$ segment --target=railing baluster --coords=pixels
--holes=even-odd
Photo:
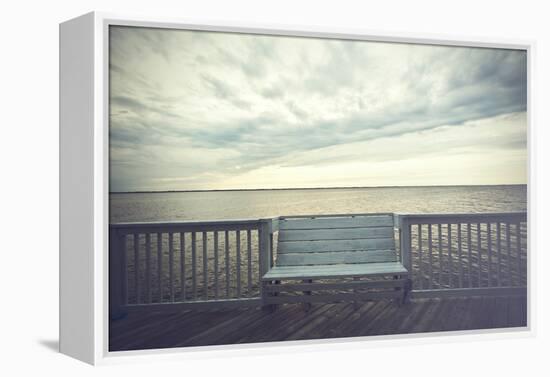
[[[512,286],[513,284],[512,278],[511,257],[511,243],[510,228],[510,224],[508,221],[506,224],[506,260],[507,278],[507,282],[508,286]]]
[[[458,222],[457,227],[457,237],[458,249],[458,253],[459,279],[459,287],[463,289],[463,276],[462,245],[462,233],[461,235],[462,228],[462,224]]]
[[[517,265],[518,285],[521,286],[522,282],[522,272],[521,251],[521,223],[518,222],[516,225],[516,249]]]
[[[159,299],[159,303],[162,303],[163,298],[162,275],[162,233],[157,233],[157,256],[158,262],[157,260],[158,268],[158,281]]]
[[[439,284],[439,288],[443,288],[443,279],[442,281],[443,273],[443,266],[442,259],[443,261],[442,254],[442,224],[438,224],[438,261],[439,261],[438,265],[439,269],[438,280]]]
[[[450,289],[453,285],[452,278],[453,273],[452,271],[453,267],[452,248],[452,243],[451,241],[452,237],[452,233],[451,224],[447,224],[447,229],[448,257],[448,273],[449,287]]]
[[[151,269],[151,237],[150,233],[147,233],[146,236],[146,291],[147,303],[151,303],[152,301],[151,277],[152,272]]]
[[[122,275],[123,273],[122,280],[122,305],[128,305],[128,263],[127,240],[127,235],[122,235],[121,238],[122,266]]]
[[[192,283],[193,299],[197,299],[197,271],[196,266],[197,262],[196,249],[196,232],[193,231],[192,234],[191,244],[192,250],[191,249],[192,255]]]
[[[134,275],[135,273],[134,279],[134,283],[136,298],[136,304],[140,304],[141,300],[140,299],[140,278],[139,274],[140,270],[139,249],[139,233],[135,233],[133,236],[134,240]]]
[[[468,285],[471,289],[472,285],[472,259],[471,228],[471,223],[467,223],[467,244],[468,250],[467,248],[468,262]]]
[[[488,248],[487,246],[488,254],[488,287],[492,287],[492,238],[491,223],[487,223],[487,238]]]
[[[248,264],[247,268],[248,278],[247,277],[248,282],[247,293],[248,291],[248,296],[252,297],[252,247],[251,243],[252,239],[251,235],[251,231],[249,228],[247,231],[247,258]]]
[[[230,259],[229,238],[229,232],[225,230],[225,259],[226,281],[226,294],[227,298],[230,298]]]
[[[181,288],[181,301],[185,301],[186,299],[186,274],[185,267],[186,269],[185,250],[185,234],[184,232],[180,232],[180,276],[181,282],[180,280]]]
[[[270,247],[269,246],[270,252],[270,267],[273,267],[274,265],[274,246],[273,237],[273,233],[270,233],[269,239],[270,239],[269,243]]]
[[[428,224],[428,243],[429,263],[429,289],[433,289],[433,266],[432,245],[432,224]]]
[[[219,299],[219,294],[218,277],[219,269],[218,262],[219,264],[218,257],[218,231],[214,231],[214,291],[215,299]]]
[[[477,250],[478,278],[478,287],[482,287],[481,278],[481,274],[482,266],[481,268],[482,258],[481,237],[481,224],[477,222]]]
[[[240,246],[241,242],[240,237],[240,232],[238,229],[236,232],[236,249],[237,277],[236,275],[237,283],[237,297],[240,298],[241,296],[241,259],[240,252],[241,254]]]
[[[174,266],[174,257],[173,238],[173,234],[171,231],[169,234],[169,273],[170,295],[170,299],[173,303],[174,299],[174,276],[173,272]]]
[[[422,263],[422,224],[418,224],[417,226],[418,230],[418,255],[419,263],[418,261],[419,271],[419,288],[421,289],[423,288],[423,284]]]
[[[204,293],[204,297],[206,301],[208,298],[208,272],[207,268],[208,264],[207,251],[207,232],[202,232],[203,257],[203,275]]]
[[[496,225],[497,227],[496,241],[497,267],[497,286],[501,286],[501,223],[499,222],[498,221]]]

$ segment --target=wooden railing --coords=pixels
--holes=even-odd
[[[274,260],[273,239],[278,230],[278,218],[265,219],[156,223],[122,223],[110,225],[109,266],[110,313],[114,317],[131,310],[158,310],[169,308],[211,307],[261,305],[260,277],[268,271]],[[497,214],[394,214],[395,229],[399,234],[399,249],[405,267],[410,271],[413,284],[412,297],[462,295],[525,294],[527,282],[527,213],[501,213]]]
[[[260,305],[260,276],[266,272],[271,262],[272,219],[257,219],[255,220],[242,220],[163,223],[129,223],[111,224],[110,229],[110,277],[109,282],[111,315],[116,317],[119,313],[142,308],[152,310],[167,307],[209,306],[216,307],[235,305]]]
[[[410,271],[413,284],[413,297],[460,295],[503,294],[525,294],[527,282],[527,213],[495,213],[493,214],[448,214],[396,215],[400,236],[400,249],[404,256],[405,267]]]

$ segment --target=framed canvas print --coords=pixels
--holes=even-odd
[[[394,35],[367,35],[326,30],[251,28],[241,25],[195,25],[170,21],[129,18],[90,13],[60,25],[61,158],[60,351],[93,364],[125,356],[190,350],[197,347],[272,344],[301,340],[364,340],[386,335],[414,336],[447,333],[529,330],[528,161],[530,43],[444,40]]]

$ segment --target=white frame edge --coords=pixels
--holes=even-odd
[[[108,352],[108,211],[109,191],[108,96],[109,92],[108,69],[108,30],[110,25],[152,27],[212,31],[377,41],[384,42],[426,44],[527,50],[528,68],[528,185],[528,241],[532,240],[535,215],[532,203],[534,198],[533,123],[533,56],[536,42],[529,40],[520,40],[369,31],[352,29],[286,25],[275,25],[150,17],[93,12],[60,24],[60,352],[91,364],[122,363],[148,360],[220,357],[242,355],[296,352],[297,347],[314,344],[333,349],[376,347],[385,339],[398,339],[402,342],[431,343],[448,339],[449,333],[409,334],[371,338],[367,337],[221,346],[195,347],[149,350]],[[491,334],[493,338],[533,336],[534,320],[532,303],[534,254],[529,241],[528,256],[528,329],[493,329],[453,332],[453,334],[467,334],[466,340],[477,339],[480,334]],[[64,80],[70,70],[90,85],[82,86]],[[74,138],[79,138],[88,149],[74,148]],[[79,56],[89,53],[88,61],[93,67],[82,63]],[[75,180],[73,174],[79,171],[85,175],[85,180]],[[90,239],[90,244],[82,247],[82,239]],[[76,100],[77,107],[70,106],[71,99]],[[93,129],[73,126],[80,123]],[[73,162],[74,166],[67,164],[67,159]]]
[[[94,68],[96,63],[94,59],[94,14],[87,14],[61,24],[59,37],[60,47],[60,169],[60,250],[59,264],[60,298],[59,304],[60,322],[60,352],[92,364],[96,359],[94,352],[96,305],[94,289],[99,281],[94,274],[94,266],[97,253],[95,241],[97,238],[93,231],[94,225],[97,221],[94,217],[94,142],[93,137],[98,125],[94,123]]]

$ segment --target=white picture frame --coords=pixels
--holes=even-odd
[[[109,194],[108,147],[108,29],[110,25],[118,25],[279,35],[427,44],[515,49],[527,51],[528,73],[528,147],[530,149],[532,133],[531,89],[534,42],[503,39],[465,38],[458,36],[439,36],[322,28],[222,22],[198,24],[184,20],[136,17],[124,15],[92,12],[60,24],[60,352],[91,364],[103,364],[142,358],[181,357],[199,349],[212,355],[231,350],[236,352],[265,351],[271,347],[291,349],[306,344],[365,343],[365,337],[342,340],[304,341],[290,345],[285,342],[266,345],[237,345],[218,347],[108,352],[108,346],[108,198]],[[533,276],[533,252],[529,249],[528,272],[528,307],[530,303]],[[529,199],[529,234],[534,226],[532,203]],[[420,336],[404,334],[393,338],[397,342]],[[434,336],[439,334],[427,334],[420,337]],[[478,332],[495,332],[490,330],[479,330]],[[528,332],[531,323],[528,317]]]

